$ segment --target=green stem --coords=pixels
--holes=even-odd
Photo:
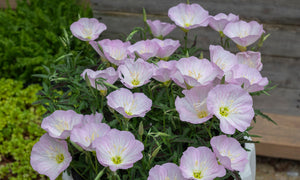
[[[98,169],[98,163],[97,156],[94,154],[95,163],[96,171],[97,173]]]
[[[219,31],[220,38],[220,42],[222,47],[225,48],[224,39],[225,36],[223,32],[221,31]]]
[[[128,131],[129,127],[128,129],[129,125],[128,127],[129,121],[130,120],[124,117],[123,122],[123,124],[125,128],[125,129],[123,130]]]
[[[163,120],[163,132],[165,132],[165,119],[166,113],[164,111]]]
[[[173,90],[173,86],[172,85],[170,86],[171,92],[171,97],[172,101],[171,104],[172,106],[171,107],[173,108],[175,103],[175,99]]]
[[[168,99],[170,108],[172,108],[172,102],[170,98],[169,89],[166,85],[165,89],[166,87],[166,92]]]
[[[221,45],[224,49],[225,47],[224,46],[223,37],[222,36],[220,37]]]
[[[185,43],[184,41],[184,50],[185,54],[188,54],[187,45],[188,33],[186,30],[184,38]]]
[[[121,129],[123,129],[123,125],[122,121],[118,118],[118,116],[114,110],[113,113],[115,117],[118,121],[121,127]]]
[[[94,164],[90,154],[88,151],[85,151],[86,156],[87,155],[91,165],[92,165],[92,167],[96,173],[97,171]]]
[[[187,4],[190,4],[189,0],[187,0]]]
[[[217,118],[214,116],[211,121],[209,127],[209,131],[211,131],[211,128],[213,124],[215,119]]]
[[[70,163],[71,168],[75,170],[75,172],[79,175],[84,179],[85,179],[81,173],[71,164]]]
[[[100,108],[101,112],[102,113],[103,113],[103,109],[104,101],[104,96],[101,96]],[[98,101],[98,96],[97,99]]]
[[[206,126],[205,124],[204,127],[208,133],[210,137],[211,140],[212,136],[212,135],[210,131]]]
[[[104,172],[106,168],[105,166],[97,175],[94,180],[99,180],[104,173]]]

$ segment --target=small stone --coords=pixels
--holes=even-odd
[[[293,171],[289,171],[286,173],[288,176],[295,177],[299,176],[299,172]]]

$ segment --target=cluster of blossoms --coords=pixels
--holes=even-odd
[[[218,136],[210,137],[210,146],[188,147],[181,156],[179,165],[169,162],[152,167],[149,172],[148,180],[167,179],[211,179],[226,176],[226,169],[230,171],[243,171],[247,161],[247,154],[238,141],[230,136],[237,132],[244,132],[249,127],[254,116],[253,101],[250,93],[263,90],[268,83],[267,78],[261,76],[260,72],[262,69],[261,56],[260,52],[247,51],[247,47],[257,41],[262,35],[264,31],[261,25],[254,21],[250,22],[241,21],[238,16],[231,14],[227,15],[222,13],[212,16],[198,4],[186,4],[182,3],[169,9],[168,16],[176,25],[164,22],[147,20],[153,39],[142,40],[132,44],[128,41],[104,39],[99,41],[95,41],[107,27],[95,19],[82,18],[71,25],[72,34],[81,40],[88,42],[100,56],[102,61],[112,65],[105,69],[97,70],[87,69],[82,72],[81,77],[87,81],[90,86],[100,91],[101,95],[106,98],[107,104],[111,110],[120,113],[127,125],[133,117],[144,117],[151,110],[154,99],[149,98],[143,92],[131,91],[154,81],[168,88],[174,82],[178,88],[182,88],[182,97],[177,96],[175,102],[175,108],[179,115],[180,120],[192,124],[201,124],[218,122],[221,131]],[[114,172],[120,169],[127,169],[133,167],[133,164],[143,158],[144,142],[137,140],[131,132],[114,129],[102,122],[103,114],[99,113],[92,115],[81,115],[72,110],[65,111],[57,110],[43,120],[42,126],[47,132],[32,149],[31,160],[32,167],[37,171],[54,179],[69,166],[72,158],[68,150],[67,141],[86,151],[95,151],[99,163]],[[180,46],[180,41],[165,38],[177,25],[186,33],[195,28],[209,26],[218,32],[222,38],[227,37],[236,43],[241,52],[234,54],[219,45],[209,45],[210,55],[209,59],[187,56],[176,60],[170,58]],[[114,86],[118,80],[124,86],[109,93],[108,88]],[[207,135],[211,136],[209,130]]]

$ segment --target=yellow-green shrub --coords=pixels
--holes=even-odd
[[[30,85],[24,89],[22,82],[9,79],[1,79],[0,81],[0,179],[36,179],[39,175],[31,168],[30,161],[30,155],[32,147],[38,140],[41,135],[45,133],[40,127],[42,116],[46,111],[43,106],[35,106],[31,104],[37,100],[36,93],[42,88],[36,84]]]

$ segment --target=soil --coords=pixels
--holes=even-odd
[[[289,160],[285,159],[271,158],[267,157],[257,156],[256,175],[256,180],[300,180],[300,161]]]

